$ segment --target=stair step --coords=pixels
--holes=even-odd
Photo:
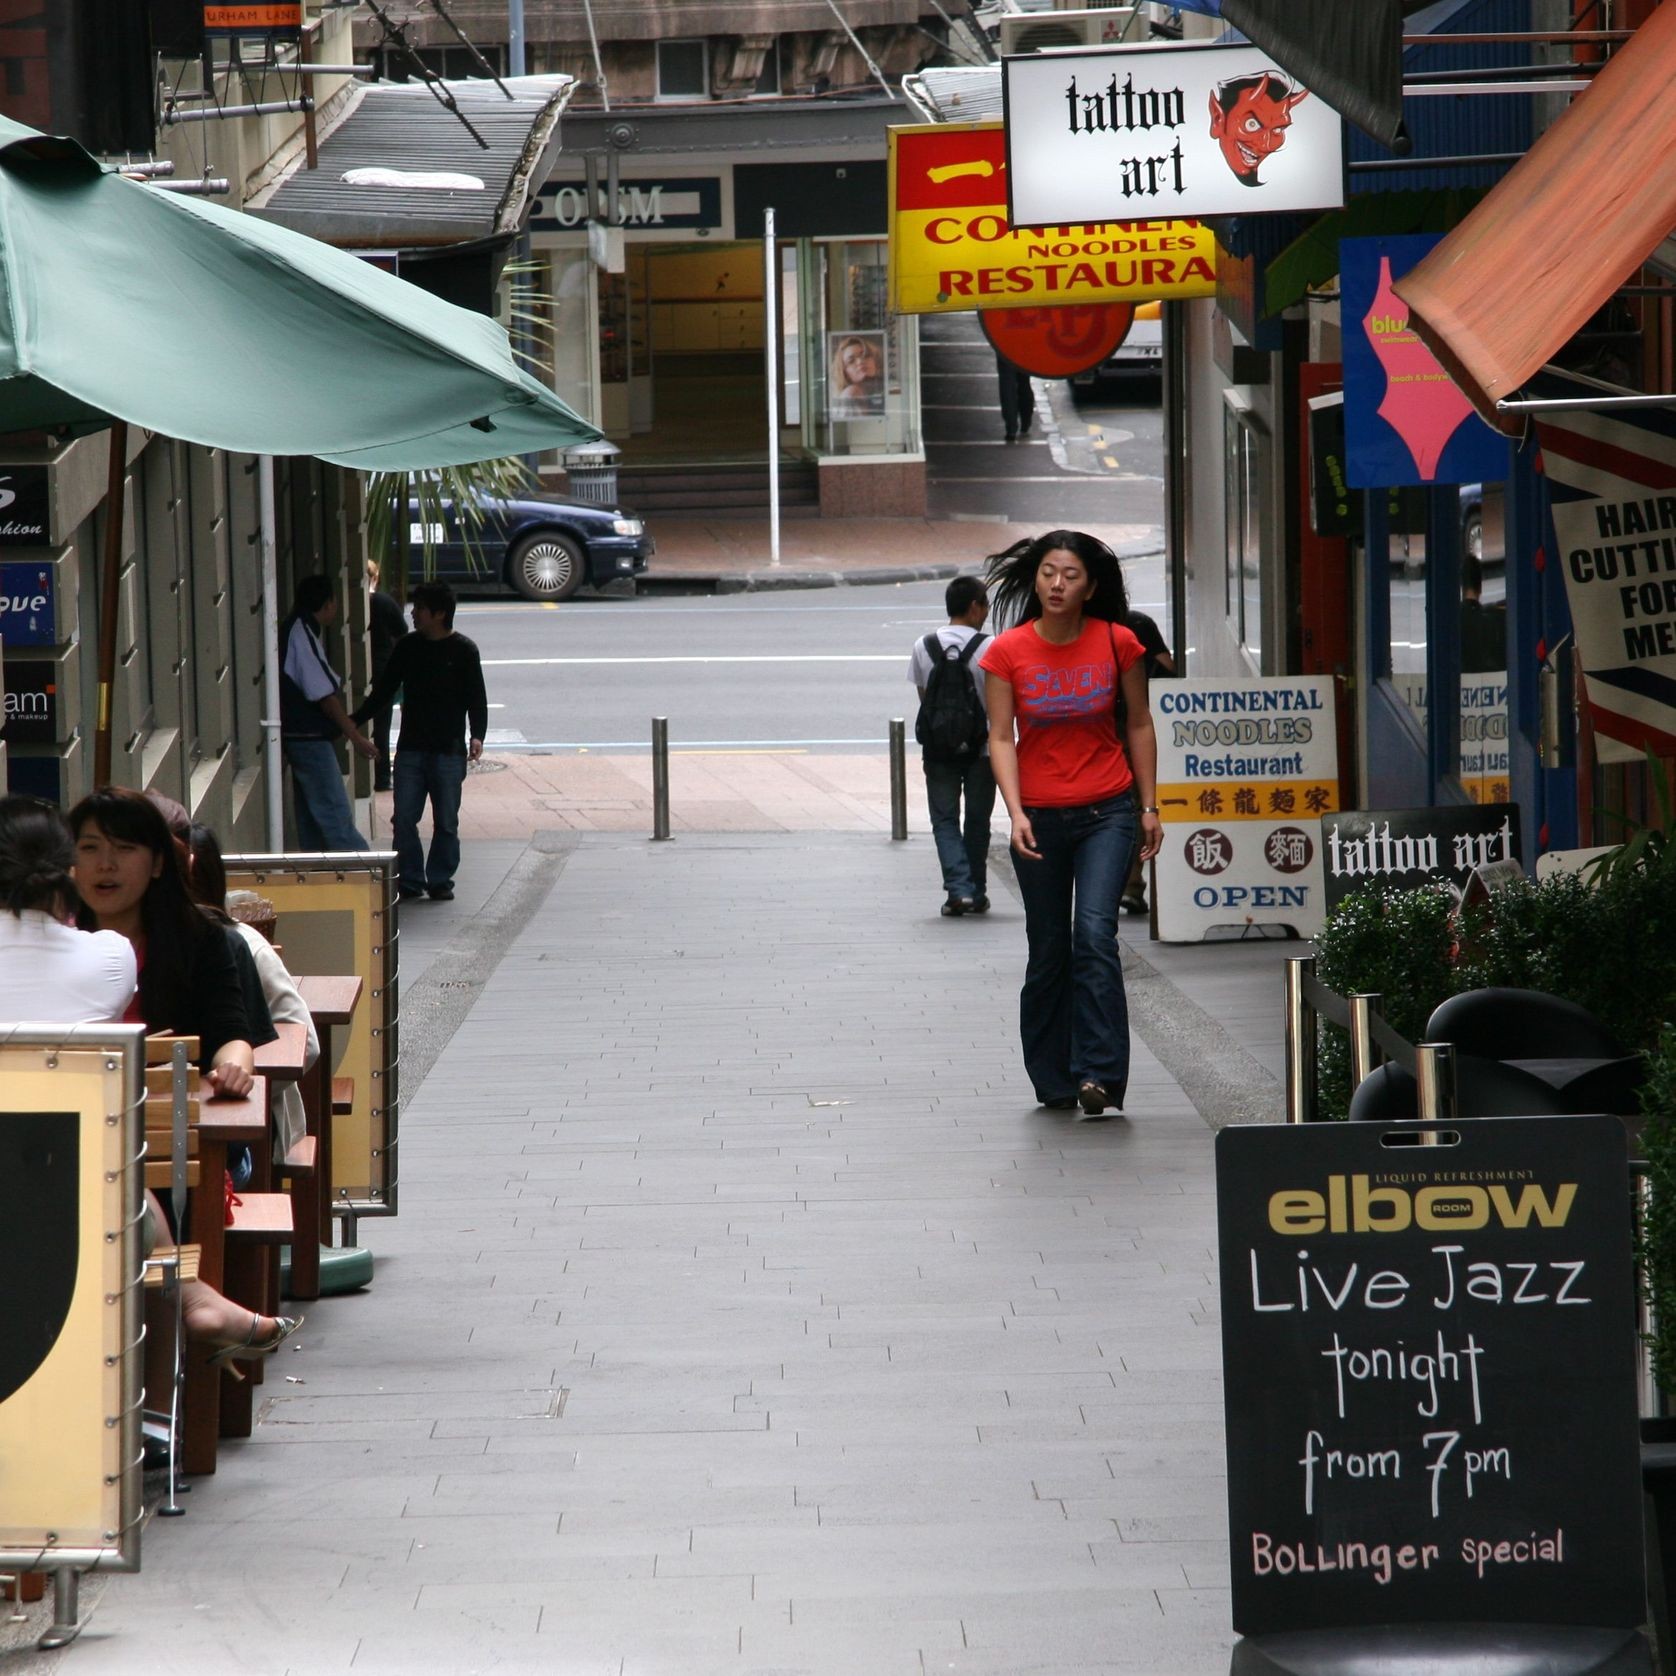
[[[719,466],[685,465],[619,467],[619,503],[645,514],[740,512],[767,510],[770,497],[769,471],[766,465],[745,463]],[[819,507],[819,472],[812,463],[800,462],[781,466],[778,477],[781,508]]]

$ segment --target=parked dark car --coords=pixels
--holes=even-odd
[[[644,574],[656,547],[641,519],[616,507],[600,506],[541,491],[523,491],[508,499],[479,495],[483,524],[469,529],[469,545],[463,538],[451,501],[445,501],[443,524],[432,527],[432,575],[457,585],[482,586],[503,582],[528,599],[544,602],[568,600],[582,585],[598,586]],[[418,501],[409,501],[409,511],[415,570],[424,538]]]

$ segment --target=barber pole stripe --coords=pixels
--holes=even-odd
[[[1623,412],[1561,411],[1537,419],[1550,502],[1595,730],[1634,748],[1665,754],[1676,752],[1676,413],[1658,408]],[[1533,383],[1532,394],[1586,397],[1600,394],[1597,387],[1547,374]]]

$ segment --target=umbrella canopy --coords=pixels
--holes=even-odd
[[[0,118],[0,432],[40,428],[98,429],[116,418],[187,441],[244,453],[314,456],[365,470],[415,470],[566,447],[600,434],[515,363],[505,331],[487,317],[453,306],[364,261],[257,218],[124,179],[75,144]]]

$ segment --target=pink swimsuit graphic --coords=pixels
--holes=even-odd
[[[1387,389],[1377,412],[1394,429],[1412,454],[1420,479],[1433,481],[1442,453],[1461,424],[1473,415],[1472,405],[1420,339],[1411,325],[1408,306],[1393,290],[1389,257],[1381,256],[1378,288],[1363,324],[1372,350],[1386,373]]]

